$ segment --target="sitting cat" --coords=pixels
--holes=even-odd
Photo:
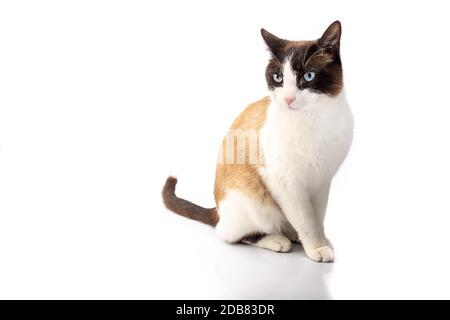
[[[292,41],[281,39],[262,29],[262,36],[271,54],[266,70],[266,79],[270,95],[250,105],[237,117],[223,143],[217,167],[214,192],[217,208],[207,209],[175,196],[176,177],[168,177],[163,190],[163,199],[167,208],[181,215],[215,226],[218,238],[230,243],[241,242],[279,252],[288,252],[292,245],[291,241],[301,241],[308,258],[320,262],[330,262],[334,260],[334,253],[331,245],[324,233],[324,220],[331,181],[349,151],[353,133],[353,117],[344,95],[340,47],[341,25],[339,21],[331,23],[320,39],[313,41]]]

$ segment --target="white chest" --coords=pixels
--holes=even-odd
[[[331,180],[348,153],[352,141],[353,123],[351,111],[344,97],[327,99],[322,103],[301,111],[290,110],[276,105],[270,105],[266,122],[261,132],[261,150],[265,160],[265,168],[261,170],[261,174],[270,183],[275,181],[284,184],[289,188],[296,188],[300,185],[309,189],[314,189]]]

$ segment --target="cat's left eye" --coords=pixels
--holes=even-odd
[[[304,74],[303,77],[307,82],[309,82],[315,79],[316,74],[314,73],[316,72],[308,72]]]

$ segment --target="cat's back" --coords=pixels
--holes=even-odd
[[[240,113],[231,126],[231,130],[236,129],[249,130],[253,129],[256,130],[260,130],[263,126],[265,122],[267,114],[267,111],[271,101],[269,97],[267,96],[258,101],[251,104]]]
[[[270,97],[265,97],[253,103],[243,110],[235,120],[222,143],[218,162],[216,170],[216,176],[214,192],[217,204],[224,198],[228,190],[237,190],[263,202],[272,202],[272,201],[257,170],[261,167],[263,161],[259,146],[260,132],[265,123],[269,106],[271,102]]]

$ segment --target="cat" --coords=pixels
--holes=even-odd
[[[334,262],[334,250],[324,231],[324,221],[331,181],[350,150],[353,134],[353,117],[344,93],[342,67],[340,53],[341,23],[337,20],[330,25],[319,39],[312,41],[293,41],[281,39],[261,28],[261,34],[271,55],[265,74],[269,96],[249,105],[236,119],[222,144],[216,171],[214,191],[216,208],[206,209],[174,195],[177,179],[171,176],[167,180],[162,192],[163,200],[167,208],[183,216],[200,221],[215,227],[218,237],[228,243],[241,242],[278,252],[289,252],[293,242],[300,242],[309,258],[318,262]]]

